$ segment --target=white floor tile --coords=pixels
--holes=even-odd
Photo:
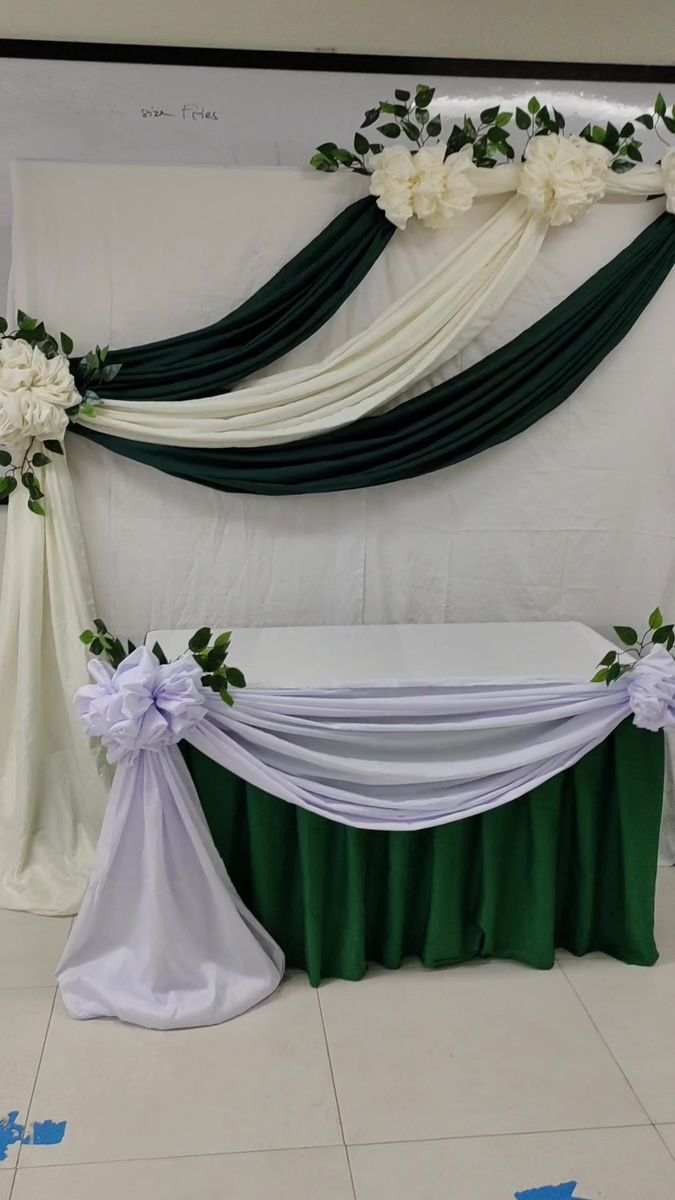
[[[0,1119],[6,1119],[10,1112],[18,1111],[17,1121],[25,1125],[30,1099],[52,1007],[54,992],[49,988],[17,989],[0,990]],[[15,1166],[19,1148],[15,1143],[7,1149],[5,1158],[0,1163],[0,1171]]]
[[[14,1172],[8,1170],[0,1173],[0,1200],[9,1200]]]
[[[653,1128],[586,1130],[580,1132],[524,1135],[356,1147],[349,1150],[358,1200],[450,1200],[511,1200],[517,1193],[576,1181],[573,1200],[672,1200],[675,1190],[675,1164]]]
[[[345,1150],[340,1146],[320,1149],[297,1150],[71,1166],[19,1169],[12,1200],[127,1200],[319,1200],[354,1200]]]
[[[567,956],[561,960],[561,966],[593,1019],[652,1120],[658,1123],[675,1122],[675,928],[675,870],[663,868],[658,872],[656,936],[661,956],[657,965],[650,968],[631,967],[606,957],[595,955],[580,959]]]
[[[54,971],[60,958],[72,924],[72,918],[44,917],[6,910],[0,910],[0,988],[55,986]]]
[[[302,976],[290,978],[266,1004],[224,1025],[186,1031],[154,1032],[103,1020],[71,1021],[58,1000],[37,1083],[31,1117],[68,1121],[66,1135],[59,1146],[23,1146],[21,1167],[268,1149],[333,1145],[342,1142],[316,993]]]
[[[648,1120],[560,970],[541,972],[502,963],[484,963],[432,972],[410,966],[399,972],[374,972],[359,983],[332,982],[321,988],[320,995],[347,1144],[483,1134],[641,1124]]]

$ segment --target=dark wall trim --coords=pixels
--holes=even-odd
[[[265,69],[352,72],[428,76],[464,76],[648,83],[652,82],[675,83],[675,67],[658,65],[542,62],[526,60],[462,59],[415,56],[361,55],[339,53],[268,51],[33,40],[0,39],[0,57],[82,61]]]

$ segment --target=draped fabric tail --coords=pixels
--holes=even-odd
[[[277,988],[284,971],[284,954],[240,900],[216,850],[185,764],[175,745],[156,751],[141,751],[133,763],[118,765],[89,886],[57,972],[62,996],[70,1015],[76,1018],[111,1017],[149,1028],[185,1028],[218,1023],[239,1015],[269,996]]]
[[[0,607],[0,693],[3,697],[0,724],[0,906],[52,915],[76,913],[87,882],[109,786],[109,770],[84,734],[71,702],[76,689],[87,682],[86,653],[78,635],[92,620],[93,602],[79,520],[65,457],[55,456],[50,464],[44,518],[28,511],[27,494],[21,486],[10,499]]]

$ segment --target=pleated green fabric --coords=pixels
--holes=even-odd
[[[218,394],[228,390],[233,384],[281,357],[302,342],[330,318],[357,287],[388,244],[396,230],[369,196],[350,205],[245,303],[211,326],[160,341],[109,352],[108,362],[124,365],[116,379],[100,388],[101,396],[118,399],[151,400],[181,400]]]
[[[361,979],[370,961],[396,969],[407,956],[418,956],[429,968],[481,957],[514,959],[538,968],[552,968],[556,945],[579,955],[598,949],[629,963],[651,966],[658,958],[653,933],[655,884],[664,770],[664,736],[636,729],[630,720],[580,762],[523,797],[487,813],[421,832],[375,832],[353,829],[305,811],[250,786],[185,744],[183,750],[218,850],[241,897],[286,952],[288,966],[305,969],[315,987],[326,977]]]
[[[242,450],[204,450],[145,444],[75,427],[77,432],[120,454],[176,476],[226,491],[275,495],[328,492],[368,487],[421,475],[459,462],[519,434],[565,401],[632,328],[675,263],[675,216],[663,213],[622,252],[549,313],[521,335],[468,370],[384,415],[364,419],[332,433],[286,445]]]

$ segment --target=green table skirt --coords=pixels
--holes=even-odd
[[[651,965],[658,959],[654,938],[654,899],[664,766],[663,735],[638,730],[627,720],[601,745],[574,766],[519,799],[483,814],[420,832],[360,831],[309,813],[243,782],[189,746],[182,747],[218,850],[243,900],[284,950],[289,966],[305,969],[315,987],[326,977],[361,979],[370,961],[397,969],[406,956],[417,956],[430,968],[480,957],[514,959],[538,968],[552,968],[556,945],[579,955],[598,949],[629,963]]]

